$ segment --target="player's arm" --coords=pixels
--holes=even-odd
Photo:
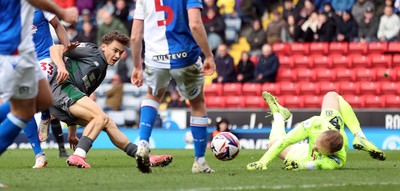
[[[58,84],[62,83],[63,82],[69,78],[69,74],[67,70],[66,69],[63,58],[64,58],[64,53],[65,49],[63,45],[54,45],[50,47],[50,55],[51,59],[53,62],[57,67],[57,73],[56,80]]]
[[[49,22],[55,30],[57,36],[62,45],[66,48],[70,45],[70,42],[66,31],[64,27],[60,22],[58,18],[55,15]]]
[[[73,7],[64,9],[59,6],[54,2],[49,0],[28,0],[28,2],[32,5],[41,9],[55,14],[60,18],[66,22],[70,23],[74,23],[77,21],[78,15],[78,11],[76,7]]]
[[[74,150],[75,150],[77,145],[79,141],[78,137],[77,139],[76,129],[77,131],[77,127],[76,125],[72,125],[68,127],[68,140],[70,144],[70,148]]]
[[[188,10],[189,26],[193,36],[197,44],[198,44],[202,51],[205,56],[203,71],[204,75],[212,75],[214,72],[214,67],[215,65],[214,60],[214,56],[209,46],[206,33],[201,17],[201,12],[199,8],[189,8]]]
[[[131,49],[133,61],[134,69],[133,67],[131,78],[131,83],[139,87],[142,86],[143,82],[142,60],[141,54],[142,50],[142,42],[144,31],[144,21],[140,19],[135,19],[133,23],[131,35]]]
[[[285,165],[286,165],[285,169],[290,170],[331,170],[338,169],[344,166],[344,162],[338,157],[335,155],[325,156],[327,155],[321,155],[322,158],[312,161],[299,162],[297,161],[285,161]]]

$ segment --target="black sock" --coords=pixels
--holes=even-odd
[[[92,143],[95,141],[90,138],[86,136],[82,136],[78,143],[77,148],[79,148],[83,149],[87,154],[88,152],[92,146]]]
[[[132,143],[129,143],[125,148],[124,150],[127,154],[128,156],[135,157],[137,150],[138,146]]]
[[[63,149],[65,150],[64,142],[63,133],[60,123],[61,122],[57,119],[53,119],[55,120],[51,120],[51,129],[54,136],[58,145],[60,150]]]

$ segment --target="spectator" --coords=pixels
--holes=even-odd
[[[377,33],[379,25],[379,20],[377,16],[375,16],[375,10],[368,6],[364,13],[364,17],[359,25],[359,30],[358,37],[360,42],[371,42],[378,41],[377,37]]]
[[[288,43],[292,43],[296,41],[298,41],[299,32],[300,28],[296,23],[295,18],[293,15],[289,15],[287,18],[287,24],[282,32],[281,36],[282,42]]]
[[[214,138],[218,133],[223,132],[231,132],[229,128],[230,123],[229,122],[227,119],[223,118],[221,120],[216,123],[216,128],[213,132],[212,134],[212,138]]]
[[[216,4],[216,5],[219,9],[219,13],[221,14],[223,18],[235,17],[236,12],[235,11],[235,0],[218,0]]]
[[[101,15],[102,21],[103,23],[99,26],[97,34],[97,37],[98,45],[99,43],[100,45],[102,36],[103,36],[109,32],[115,30],[117,30],[125,34],[128,34],[128,32],[123,23],[117,19],[112,16],[112,14],[107,11],[106,11]]]
[[[293,0],[285,0],[284,3],[283,7],[283,11],[282,16],[284,20],[287,20],[289,16],[289,15],[293,15],[295,11],[295,3],[294,5]]]
[[[313,3],[315,6],[316,11],[320,12],[321,10],[322,12],[326,3],[330,3],[332,1],[330,0],[313,0]]]
[[[320,13],[318,17],[318,21],[317,30],[315,34],[314,35],[314,41],[321,42],[331,42],[334,37],[335,33],[335,26],[333,22],[329,20],[328,16],[324,13]]]
[[[118,19],[124,24],[127,29],[130,29],[130,25],[128,21],[129,12],[129,8],[126,4],[125,0],[117,0],[115,6],[115,11],[113,12],[113,16]]]
[[[187,105],[184,98],[179,95],[178,91],[171,91],[170,94],[170,99],[171,99],[168,103],[167,108],[187,108]]]
[[[255,70],[255,78],[254,82],[262,83],[267,82],[275,82],[279,66],[279,60],[277,56],[272,52],[272,48],[269,44],[265,44],[262,48],[262,55],[259,60]]]
[[[314,37],[314,34],[316,34],[318,26],[318,14],[315,12],[313,12],[309,18],[301,25],[301,29],[300,33],[302,41],[307,42],[312,42]]]
[[[354,18],[359,25],[362,21],[364,17],[364,14],[367,8],[375,9],[373,8],[375,8],[373,2],[372,2],[369,0],[357,0],[357,1],[353,6],[351,12]]]
[[[393,41],[398,39],[400,27],[400,21],[399,16],[393,13],[393,7],[389,6],[386,6],[384,10],[384,15],[382,15],[380,20],[378,32],[377,36],[381,42],[388,42]]]
[[[358,27],[357,23],[352,17],[349,11],[345,11],[347,12],[343,12],[342,16],[337,19],[336,23],[337,25],[336,39],[338,42],[342,42],[344,41],[349,42],[354,40],[358,35]]]
[[[325,13],[328,17],[330,20],[334,20],[336,15],[335,11],[331,5],[330,3],[325,3],[323,9],[323,13]]]
[[[300,24],[300,25],[308,19],[315,10],[315,7],[313,3],[309,0],[305,0],[302,7],[300,4],[298,7],[299,11],[297,12],[296,10],[294,14],[296,19],[296,22]]]
[[[104,8],[107,12],[111,13],[114,13],[115,9],[115,6],[112,0],[107,0],[106,3],[102,8],[103,10]]]
[[[251,23],[256,17],[255,10],[255,8],[253,4],[253,0],[242,0],[239,6],[240,12],[240,17],[243,22],[247,24]]]
[[[247,41],[249,42],[250,46],[250,54],[253,56],[260,56],[261,54],[261,48],[266,42],[266,36],[265,32],[262,28],[260,20],[257,19],[253,21],[253,22],[251,31],[247,37]]]
[[[82,12],[82,14],[80,18],[78,19],[78,23],[76,25],[76,29],[79,31],[83,31],[83,23],[88,22],[90,22],[97,32],[96,22],[94,18],[92,17],[91,12],[89,9],[84,9]]]
[[[112,79],[112,88],[104,92],[106,96],[105,105],[104,111],[108,111],[112,110],[115,111],[119,111],[121,110],[123,94],[123,84],[119,75],[117,74],[115,74]]]
[[[241,56],[241,58],[237,67],[238,71],[237,69],[238,76],[237,74],[237,81],[242,83],[254,81],[254,63],[249,59],[250,57],[248,52],[243,52]]]
[[[266,31],[267,41],[269,44],[273,44],[277,42],[282,42],[281,36],[282,30],[284,30],[285,25],[285,21],[282,19],[281,14],[279,11],[275,10],[273,13],[273,20],[269,23]]]
[[[227,51],[228,51],[227,46],[226,44],[221,44],[220,46],[219,44],[217,51],[218,55],[215,59],[216,69],[218,76],[217,78],[212,81],[215,82],[222,83],[231,82],[235,82],[236,80],[236,76],[234,62],[233,58],[229,55]]]
[[[382,16],[384,14],[384,10],[386,6],[389,6],[397,8],[395,10],[394,8],[394,13],[398,14],[398,5],[399,7],[398,2],[399,4],[398,0],[396,0],[396,3],[393,3],[393,0],[381,0],[379,1],[375,1],[375,4],[377,8],[376,10],[377,10],[375,14],[378,16]]]
[[[354,3],[354,0],[332,0],[331,3],[332,6],[336,11],[338,15],[342,15],[344,12],[349,11],[350,11]]]
[[[77,41],[76,38],[78,33],[76,29],[75,30],[75,25],[68,25],[70,26],[65,26],[68,38],[71,42]]]
[[[90,42],[96,44],[97,42],[97,32],[96,30],[90,22],[84,22],[83,25],[83,30],[78,32],[77,36],[73,39],[76,41],[83,42]]]
[[[217,13],[215,9],[208,9],[207,12],[206,16],[202,18],[205,29],[207,33],[208,39],[209,44],[212,51],[213,51],[217,48],[219,44],[225,42],[225,23],[222,17]]]
[[[204,4],[202,12],[202,18],[206,17],[207,11],[210,9],[214,9],[219,15],[219,10],[215,3],[215,0],[204,0],[203,3],[204,1],[203,5]]]
[[[117,73],[120,77],[122,82],[125,83],[130,83],[131,81],[131,75],[133,67],[133,63],[130,49],[125,49],[125,50],[121,55],[121,57],[117,65]]]

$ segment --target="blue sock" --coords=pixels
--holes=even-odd
[[[49,110],[44,111],[40,112],[43,114],[41,114],[41,118],[42,120],[46,120],[50,119],[50,114]]]
[[[27,125],[23,130],[31,145],[34,152],[35,156],[43,153],[37,131],[38,131],[38,129],[36,121],[34,117],[27,123]]]
[[[156,102],[152,100],[143,100],[141,106],[140,118],[139,131],[140,140],[144,140],[148,142],[150,138],[153,126],[158,113],[159,103]]]
[[[190,124],[192,135],[193,135],[194,143],[195,156],[196,158],[200,157],[204,157],[205,155],[206,148],[207,144],[207,130],[208,116],[202,117],[197,117],[191,116],[190,120]]]
[[[6,118],[8,113],[10,113],[10,104],[11,103],[7,102],[0,105],[0,122],[1,122]]]
[[[18,135],[21,130],[25,127],[27,122],[21,119],[20,119],[11,113],[9,113],[4,121],[1,123],[0,128],[0,155],[12,144],[14,140]]]

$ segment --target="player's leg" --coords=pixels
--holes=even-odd
[[[42,111],[41,115],[41,119],[38,131],[39,137],[42,142],[47,140],[47,139],[49,135],[49,128],[51,121],[50,117],[51,118],[49,110],[45,110],[47,111]]]
[[[276,97],[271,94],[268,92],[264,91],[262,94],[262,96],[268,105],[271,111],[272,116],[275,113],[279,113],[283,116],[284,120],[286,120],[290,118],[291,114],[291,112],[286,108],[280,105]]]
[[[64,140],[63,131],[59,120],[54,118],[52,119],[51,120],[51,127],[52,133],[55,138],[58,145],[59,151],[59,157],[62,158],[66,158],[69,156],[67,152],[66,152]]]
[[[41,147],[39,138],[37,132],[37,126],[35,118],[32,118],[27,124],[27,125],[23,130],[31,145],[34,152],[35,158],[35,166],[34,164],[33,168],[44,168],[47,164],[48,162],[46,157]]]

